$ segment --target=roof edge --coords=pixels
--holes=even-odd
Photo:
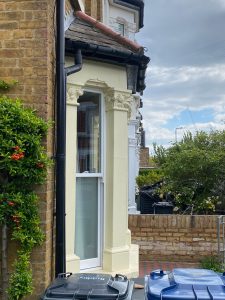
[[[75,16],[89,23],[95,27],[96,28],[100,30],[104,33],[108,35],[114,39],[118,42],[123,44],[127,46],[132,50],[135,52],[143,52],[144,48],[140,45],[138,43],[134,42],[131,40],[112,30],[112,29],[100,22],[86,14],[81,11],[76,11],[75,14]]]
[[[73,54],[75,49],[81,49],[82,53],[84,57],[103,62],[106,62],[116,64],[129,66],[128,65],[138,66],[137,77],[137,84],[134,92],[139,92],[142,96],[144,88],[146,87],[145,82],[145,75],[146,71],[150,58],[144,55],[143,53],[125,52],[118,50],[114,50],[110,48],[105,47],[82,42],[71,41],[70,39],[66,39],[66,44],[67,54]],[[90,53],[94,53],[94,57],[92,54]]]

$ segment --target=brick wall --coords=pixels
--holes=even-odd
[[[217,216],[197,216],[175,215],[129,215],[129,229],[131,230],[132,238],[132,243],[139,245],[140,260],[172,261],[194,262],[198,262],[204,257],[217,254]]]
[[[54,56],[55,43],[54,38],[54,12],[55,0],[0,0],[0,78],[8,81],[14,79],[20,83],[9,92],[11,97],[24,99],[26,105],[37,110],[37,114],[46,120],[50,120],[54,119]],[[35,290],[33,296],[29,298],[37,299],[37,296],[42,292],[52,279],[54,272],[52,265],[53,259],[53,244],[52,240],[53,234],[54,171],[50,169],[48,177],[47,183],[37,189],[40,196],[40,212],[42,223],[42,228],[46,236],[45,242],[43,246],[35,249],[32,255],[32,264]],[[53,155],[53,129],[49,131],[45,142],[49,156]],[[11,243],[9,246],[9,262],[12,262],[15,257],[15,252],[16,245]]]
[[[140,168],[146,168],[150,166],[149,163],[149,148],[147,147],[143,148],[140,148]]]
[[[102,22],[102,1],[100,0],[85,0],[85,13],[97,20]]]

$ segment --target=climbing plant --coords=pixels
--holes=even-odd
[[[38,213],[38,197],[33,190],[35,184],[41,184],[45,182],[47,173],[47,169],[51,162],[47,155],[42,143],[43,138],[47,132],[49,124],[37,116],[33,110],[25,108],[21,100],[17,99],[12,99],[4,95],[0,94],[0,190],[0,225],[5,226],[10,229],[10,238],[19,242],[20,247],[17,253],[17,258],[14,264],[14,272],[9,279],[8,296],[11,300],[20,299],[24,296],[32,292],[32,274],[30,260],[30,255],[33,247],[42,243],[44,236],[40,227],[40,219]],[[10,88],[13,83],[8,84],[0,80],[0,92],[4,91]]]

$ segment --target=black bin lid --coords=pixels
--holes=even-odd
[[[117,275],[113,278],[111,275],[103,274],[81,273],[75,274],[69,273],[64,274],[59,274],[58,278],[49,286],[42,297],[43,300],[52,299],[116,299],[123,299],[127,298],[130,293],[130,289],[133,289],[133,286],[126,276],[121,275]]]

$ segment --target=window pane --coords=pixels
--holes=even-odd
[[[101,126],[100,122],[101,118],[100,113],[100,95],[95,93],[85,92],[78,100],[79,105],[78,107],[77,126],[78,152],[77,172],[80,173],[86,172],[91,173],[100,173],[100,154],[101,156],[100,149]]]
[[[123,37],[125,34],[125,28],[124,24],[120,23],[118,23],[118,31]]]
[[[84,178],[80,177],[82,178],[77,178],[76,191],[76,223],[75,228],[76,234],[75,253],[79,256],[81,260],[95,258],[98,256],[98,178]]]

